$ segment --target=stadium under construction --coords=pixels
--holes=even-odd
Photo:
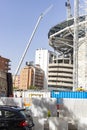
[[[79,7],[79,1],[77,0],[74,1],[74,17],[71,17],[70,8],[70,4],[69,0],[67,0],[66,6],[67,6],[68,11],[68,15],[67,20],[64,21],[56,25],[50,29],[48,35],[49,40],[49,44],[57,53],[58,55],[59,56],[53,59],[53,63],[49,64],[48,77],[48,88],[51,87],[56,87],[60,89],[60,88],[68,90],[75,90],[80,87],[85,89],[83,90],[86,90],[87,88],[87,20],[86,15],[83,15],[79,16],[78,14],[79,10],[78,5]]]

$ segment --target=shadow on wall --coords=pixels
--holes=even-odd
[[[57,110],[56,103],[56,99],[48,98],[32,98],[32,108],[31,106],[32,110],[33,116],[37,117],[41,117],[45,118],[50,116],[55,117],[57,117]]]
[[[86,130],[87,128],[87,114],[86,110],[87,106],[86,108],[87,100],[81,99],[63,99],[63,103],[59,110],[59,118],[62,118],[67,120],[68,124],[68,130]]]
[[[86,107],[87,101],[87,100],[69,99],[63,99],[62,105],[59,108],[59,117],[57,117],[57,110],[56,103],[56,99],[52,98],[47,99],[45,98],[32,98],[32,104],[30,109],[34,120],[35,126],[34,130],[65,130],[86,130],[87,128],[87,114],[86,110],[87,106]],[[11,98],[13,97],[6,98],[2,97],[4,98],[0,98],[0,105],[3,105],[4,104],[12,106],[12,105],[17,106],[23,106],[23,98]],[[50,114],[47,113],[51,112],[50,113]],[[2,101],[2,104],[1,103]]]
[[[32,107],[31,109],[33,114],[35,126],[35,130],[38,130],[36,129],[41,130],[68,130],[68,128],[67,121],[62,120],[64,119],[59,119],[57,116],[57,110],[56,103],[56,99],[52,98],[46,98],[48,99],[44,98],[32,98]]]

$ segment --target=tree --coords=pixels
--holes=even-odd
[[[28,89],[31,89],[38,90],[38,87],[34,86],[29,86]]]

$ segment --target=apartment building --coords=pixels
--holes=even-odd
[[[8,72],[10,69],[9,65],[10,66],[9,64],[10,60],[6,58],[0,56],[0,94],[1,98],[3,96],[9,96],[9,93],[11,96],[12,92],[12,80],[11,73]]]
[[[35,66],[28,64],[28,61],[25,67],[21,69],[20,74],[20,89],[25,90],[30,89],[31,86],[34,86],[38,88],[36,89],[43,89],[44,81],[44,71],[40,68],[41,67],[37,65]]]
[[[13,76],[13,87],[14,87],[14,89],[19,89],[20,88],[20,75]],[[14,80],[16,80],[14,81]],[[14,79],[15,78],[15,79]]]
[[[35,55],[35,64],[41,65],[40,66],[41,68],[44,72],[44,89],[48,89],[48,67],[49,63],[51,63],[53,59],[56,55],[55,53],[46,49],[42,48],[38,49],[37,48]]]
[[[9,65],[10,66],[9,64],[10,60],[6,58],[0,56],[0,71],[8,72],[10,69]]]

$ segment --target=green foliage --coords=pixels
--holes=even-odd
[[[49,118],[51,116],[51,112],[52,111],[48,110],[47,115]]]
[[[29,86],[28,90],[29,89],[32,89],[37,90],[39,88],[35,86]]]
[[[13,86],[13,90],[18,90],[18,87]]]

